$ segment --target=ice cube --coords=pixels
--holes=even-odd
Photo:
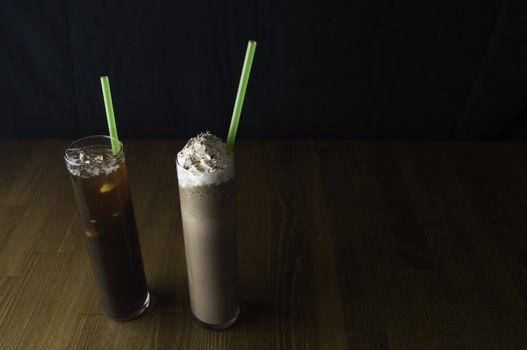
[[[101,154],[96,155],[92,156],[92,160],[96,162],[102,163],[104,160],[104,156]]]
[[[73,149],[68,149],[66,152],[66,158],[73,162],[81,161],[83,160],[82,156],[83,158],[82,150],[79,148],[71,148]]]

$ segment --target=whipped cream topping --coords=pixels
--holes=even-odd
[[[233,156],[227,155],[224,142],[209,131],[199,133],[196,137],[190,139],[181,151],[177,154],[178,172],[178,179],[181,187],[205,185],[224,182],[230,179],[234,178]]]

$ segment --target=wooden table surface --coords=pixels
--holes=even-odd
[[[239,261],[242,303],[239,321],[230,330],[217,332],[202,329],[191,322],[174,157],[182,141],[131,141],[127,143],[127,162],[148,283],[156,297],[155,306],[137,320],[121,323],[106,318],[101,310],[82,237],[72,190],[62,156],[68,140],[2,140],[0,146],[0,349],[417,349],[527,349],[527,148],[526,144],[478,143],[311,141],[244,141],[237,143],[237,181]]]

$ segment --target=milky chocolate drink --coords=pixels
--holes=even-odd
[[[209,328],[222,329],[234,323],[238,315],[238,294],[235,207],[234,164],[232,156],[225,155],[223,142],[209,133],[203,133],[190,141],[184,149],[178,154],[177,165],[178,179],[189,287],[192,314],[198,323]]]
[[[66,150],[65,159],[73,183],[86,244],[99,293],[106,315],[118,320],[125,320],[133,318],[145,311],[149,303],[149,295],[146,284],[139,243],[129,189],[126,166],[123,152],[113,156],[108,138],[103,136],[96,136],[82,139],[75,142]]]

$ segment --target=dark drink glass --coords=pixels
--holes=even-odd
[[[110,317],[117,320],[126,320],[134,318],[143,313],[149,306],[150,298],[146,283],[127,175],[127,171],[122,144],[119,153],[115,155],[112,152],[110,138],[106,136],[89,136],[73,142],[65,152],[65,162],[71,177],[84,233],[84,237],[96,283],[105,313]]]

